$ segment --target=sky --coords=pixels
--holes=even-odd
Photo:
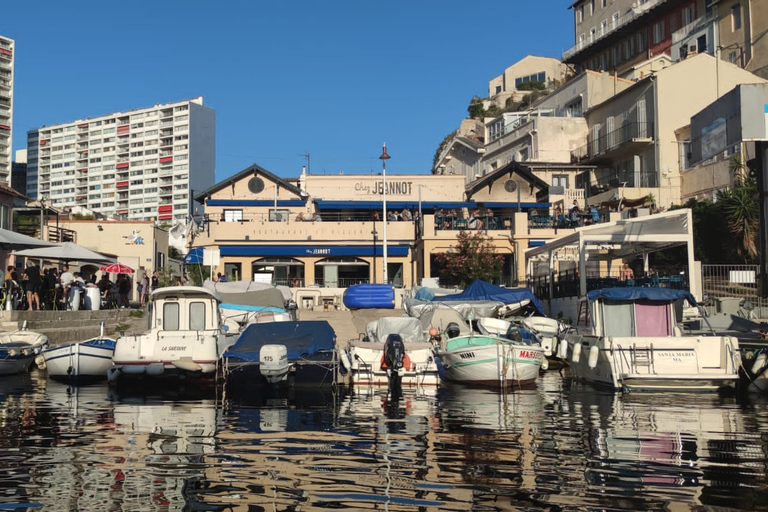
[[[264,1],[134,0],[127,2],[36,0],[4,0],[0,15],[0,34],[16,41],[13,140],[13,150],[25,148],[27,130],[202,96],[205,104],[216,111],[216,181],[220,181],[255,163],[282,177],[298,177],[309,153],[311,174],[364,174],[381,171],[382,142],[388,145],[387,174],[429,174],[437,147],[467,116],[467,107],[473,96],[488,96],[488,82],[527,54],[558,57],[574,43],[572,11],[568,0],[481,2],[423,0],[379,2],[365,1]]]

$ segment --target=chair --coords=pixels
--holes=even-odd
[[[456,229],[467,229],[468,227],[468,223],[467,219],[463,218],[460,218],[456,219],[455,224]]]
[[[557,227],[561,228],[565,227],[565,218],[564,214],[559,214],[557,217]]]

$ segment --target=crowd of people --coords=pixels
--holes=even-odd
[[[85,298],[86,288],[98,288],[101,304],[124,308],[130,307],[130,297],[133,285],[131,277],[127,274],[118,274],[113,282],[109,273],[103,272],[98,282],[95,273],[85,276],[78,272],[71,272],[68,265],[64,264],[60,271],[54,267],[46,268],[41,271],[40,266],[29,260],[25,269],[17,269],[14,265],[7,266],[1,287],[5,302],[11,301],[13,309],[37,310],[74,308],[71,301]],[[137,290],[141,306],[145,306],[150,292],[159,286],[159,277],[156,270],[150,278],[145,272],[137,283]]]

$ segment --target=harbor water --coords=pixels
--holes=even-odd
[[[181,394],[114,396],[105,384],[76,388],[46,380],[45,372],[26,375],[0,378],[0,510],[131,510],[484,510],[768,510],[768,399],[763,396],[722,396],[715,394],[619,394],[577,385],[554,370],[544,374],[534,389],[514,390],[505,394],[453,386],[440,389],[407,391],[398,403],[388,403],[386,394],[367,388],[334,393],[329,389],[290,390],[284,393],[225,393],[200,396]]]

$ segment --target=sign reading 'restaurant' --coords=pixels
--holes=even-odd
[[[388,180],[386,184],[387,188],[387,195],[404,195],[409,196],[412,194],[413,186],[413,181],[390,181]],[[355,184],[355,191],[359,194],[382,195],[384,190],[384,185],[382,181],[378,181],[371,184],[369,183],[359,182]]]

